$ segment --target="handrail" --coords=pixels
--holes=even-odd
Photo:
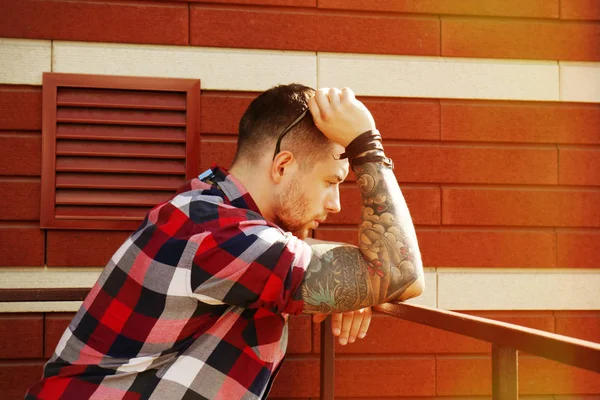
[[[492,399],[497,400],[511,400],[518,399],[518,351],[522,351],[566,364],[600,373],[600,344],[512,324],[440,309],[395,302],[375,306],[374,310],[399,318],[492,343]],[[334,365],[335,349],[321,346],[321,400],[334,400],[334,377],[324,369],[325,365]],[[330,329],[322,327],[322,344],[326,340],[331,341],[333,337]]]
[[[91,288],[15,288],[11,289],[0,289],[0,302],[35,302],[58,301],[83,301],[89,292]]]
[[[436,328],[460,334],[549,359],[562,363],[594,371],[600,373],[600,344],[522,326],[435,308],[399,303],[388,303],[375,307],[375,309],[389,315]]]

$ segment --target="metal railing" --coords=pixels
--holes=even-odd
[[[383,304],[373,309],[388,315],[492,343],[492,399],[497,400],[509,400],[518,399],[518,350],[569,365],[600,373],[600,344],[512,324],[445,310],[397,302]],[[335,355],[334,338],[330,329],[321,329],[321,400],[334,400],[334,365]]]

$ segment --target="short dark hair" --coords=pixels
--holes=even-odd
[[[283,130],[293,122],[308,105],[308,101],[315,92],[313,88],[298,84],[276,86],[262,93],[252,101],[240,120],[236,155],[234,159],[234,164],[239,161],[251,161],[261,156],[266,152],[273,153],[278,136]],[[309,111],[304,118],[286,134],[281,143],[281,150],[290,150],[303,165],[314,165],[315,158],[322,155],[322,151],[328,150],[333,143],[322,134],[315,125]]]

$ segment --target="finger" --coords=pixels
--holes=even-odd
[[[353,319],[354,319],[354,312],[344,312],[343,315],[341,332],[339,336],[339,343],[342,345],[346,345],[348,342],[349,335]]]
[[[338,106],[340,104],[341,98],[341,94],[342,94],[340,90],[336,88],[330,88],[328,92],[328,96],[331,104],[334,108]]]
[[[331,113],[331,105],[330,100],[328,94],[330,88],[324,88],[317,90],[314,97],[319,109],[320,115],[320,120],[326,120]]]
[[[370,307],[364,309],[363,318],[361,326],[358,334],[358,338],[362,339],[365,337],[370,326],[371,321],[372,317],[372,311]]]
[[[347,102],[352,101],[355,99],[355,95],[353,91],[349,88],[348,87],[344,87],[341,91],[341,101],[343,102]]]
[[[330,106],[330,100],[328,95],[329,89],[330,88],[323,88],[318,90],[317,90],[314,96],[315,99],[318,105],[321,110]]]
[[[332,313],[331,326],[332,332],[334,336],[339,336],[341,331],[342,325],[342,314],[340,313],[334,313],[333,315]]]
[[[321,112],[316,100],[316,99],[315,95],[313,97],[309,99],[308,106],[312,116],[315,123],[315,125],[319,126],[320,125],[322,121],[321,116]]]
[[[328,315],[329,314],[315,314],[313,317],[313,322],[318,323],[319,323],[326,319]]]
[[[362,323],[365,309],[361,309],[354,312],[354,319],[353,319],[349,334],[348,342],[350,343],[354,343],[359,333]]]

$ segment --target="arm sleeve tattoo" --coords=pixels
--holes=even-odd
[[[305,304],[305,312],[324,313],[354,310],[399,298],[412,283],[422,276],[422,263],[413,224],[406,204],[392,170],[378,163],[367,163],[355,168],[363,203],[361,211],[362,217],[358,232],[358,247],[339,244],[323,244],[313,245],[313,256],[302,287],[302,293]]]

